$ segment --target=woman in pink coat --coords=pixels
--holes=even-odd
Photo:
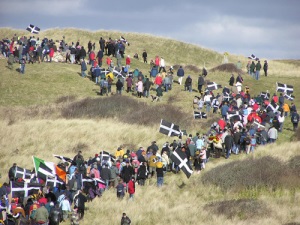
[[[143,83],[141,79],[136,83],[138,97],[141,98],[143,90]]]

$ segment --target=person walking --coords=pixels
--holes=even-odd
[[[182,80],[184,76],[184,70],[181,65],[177,72],[178,79],[178,83],[181,85],[182,84]]]
[[[131,220],[130,219],[126,214],[127,213],[123,213],[122,216],[121,221],[121,225],[130,225],[131,224]]]

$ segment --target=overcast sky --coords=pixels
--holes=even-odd
[[[0,0],[0,27],[8,27],[24,29],[31,23],[43,29],[73,27],[94,30],[109,30],[144,33],[161,36],[199,45],[222,53],[226,51],[232,54],[238,54],[247,56],[253,54],[260,58],[275,59],[300,59],[300,0],[258,0],[246,1],[228,0],[224,1],[211,0],[207,1],[193,0],[128,0],[122,1],[116,0],[11,0]]]

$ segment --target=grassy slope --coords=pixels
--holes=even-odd
[[[54,161],[52,154],[61,154],[72,157],[79,149],[83,149],[85,158],[103,149],[114,152],[120,144],[130,144],[147,147],[151,140],[157,140],[160,147],[167,138],[157,133],[157,125],[149,127],[131,124],[124,124],[116,118],[109,118],[104,120],[78,119],[64,120],[60,114],[60,105],[56,105],[55,101],[62,96],[74,95],[78,98],[91,97],[99,98],[94,92],[99,89],[90,80],[79,77],[80,67],[75,65],[56,64],[27,65],[26,74],[22,76],[5,68],[6,64],[4,60],[0,60],[1,73],[0,88],[1,97],[0,102],[1,108],[0,145],[2,150],[0,154],[1,168],[8,168],[13,162],[17,162],[20,166],[30,168],[31,163],[30,156],[35,155],[50,161]],[[273,192],[266,191],[258,195],[253,190],[245,193],[223,192],[217,186],[200,184],[200,175],[195,175],[188,181],[182,174],[177,176],[166,176],[166,187],[158,191],[155,186],[155,181],[151,180],[150,185],[143,188],[137,186],[136,202],[116,202],[114,190],[104,194],[103,198],[88,205],[85,224],[96,224],[95,213],[100,216],[104,224],[117,224],[121,213],[125,210],[136,224],[182,224],[185,218],[188,224],[282,224],[299,220],[297,203],[299,199],[299,193],[297,189],[292,195],[290,190],[281,190]],[[157,54],[165,57],[167,65],[179,64],[203,66],[203,61],[209,69],[219,64],[222,60],[222,55],[215,52],[175,41],[141,34],[123,34],[132,43],[125,53],[132,55],[136,52],[141,53],[143,49],[148,50],[149,60]],[[266,204],[270,211],[263,217],[243,220],[241,214],[229,220],[226,216],[213,214],[206,206],[207,203],[244,198],[253,198]],[[253,94],[263,90],[275,91],[275,81],[291,84],[298,87],[299,65],[295,64],[291,65],[285,62],[270,61],[270,76],[262,79],[258,82],[245,75],[245,84],[249,86]],[[64,34],[69,42],[79,39],[87,44],[88,40],[97,41],[99,36],[117,38],[121,33],[103,31],[91,32],[69,29],[65,30],[50,30],[40,34],[41,38],[45,35],[58,39]],[[293,133],[286,129],[280,136],[280,141],[284,143],[279,146],[270,146],[258,150],[254,157],[262,157],[271,153],[280,159],[284,150],[285,160],[298,154],[298,143],[287,144]],[[169,104],[180,107],[189,117],[192,113],[191,103],[195,93],[187,93],[182,91],[182,87],[176,84],[172,91],[164,95],[161,105]],[[219,83],[226,86],[231,75],[226,73],[210,73],[208,79]],[[210,162],[207,166],[207,172],[226,163],[222,158]],[[145,65],[139,61],[133,60],[132,68],[139,67],[146,75],[150,65]],[[25,32],[6,29],[0,29],[0,38],[11,35],[16,32],[20,35]],[[240,59],[245,64],[247,60],[239,56],[230,56],[230,61],[235,62]],[[196,125],[188,132],[195,133],[198,125],[203,127],[203,121],[195,121]],[[48,112],[45,116],[27,113],[33,109],[37,112]],[[198,74],[188,71],[195,81]],[[183,181],[187,184],[184,189],[179,188]],[[6,169],[4,169],[1,181],[5,180]],[[232,157],[242,160],[250,156]],[[141,101],[151,104],[149,99],[142,99]],[[296,105],[299,106],[300,101],[296,98]],[[285,128],[291,128],[289,121]],[[297,89],[294,95],[299,96]],[[196,81],[192,86],[196,89]]]

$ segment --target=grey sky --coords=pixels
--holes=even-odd
[[[151,34],[170,38],[199,45],[222,53],[226,51],[230,53],[248,56],[252,53],[261,58],[276,59],[288,58],[293,59],[300,59],[300,45],[299,41],[300,35],[300,0],[269,0],[235,1],[231,0],[221,1],[212,0],[208,1],[192,0],[154,0],[146,1],[128,0],[124,1],[116,0],[109,1],[97,0],[0,0],[0,27],[8,27],[24,29],[31,23],[43,29],[58,27],[73,27],[94,30],[115,30],[127,32],[134,32]]]

